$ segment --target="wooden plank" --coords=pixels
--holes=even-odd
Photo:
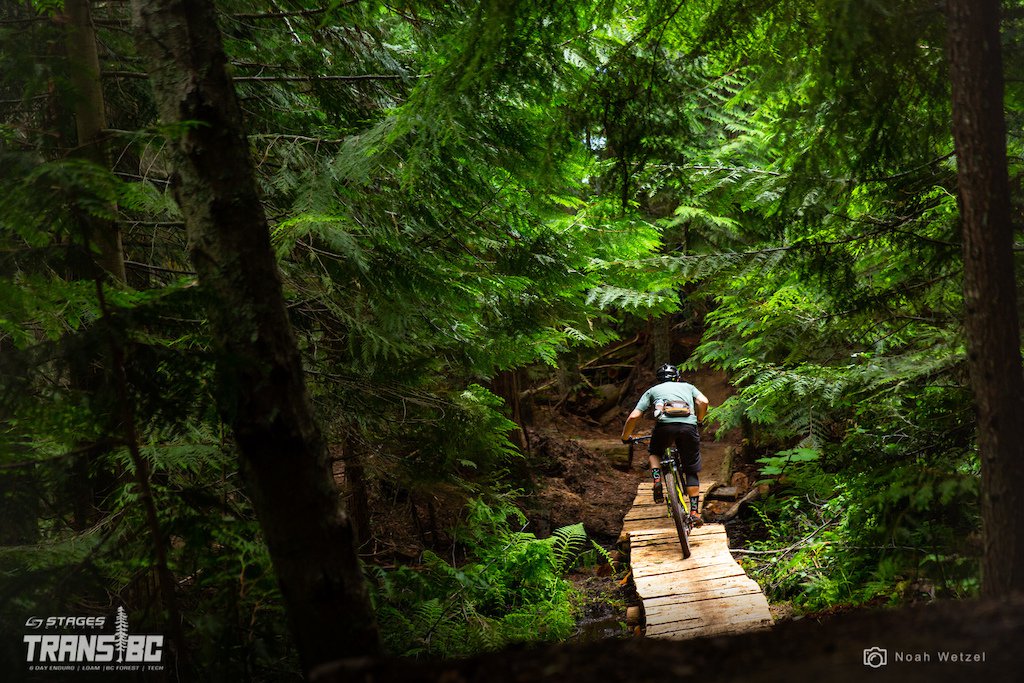
[[[744,575],[731,577],[727,577],[711,582],[701,582],[680,586],[679,592],[666,596],[649,598],[644,601],[645,608],[656,609],[665,605],[683,603],[693,600],[705,599],[716,594],[716,591],[748,591],[761,592],[758,584]]]
[[[721,597],[713,599],[686,602],[647,612],[647,626],[681,621],[698,620],[705,623],[721,623],[743,621],[758,620],[767,608],[767,602],[762,593],[756,593]]]
[[[693,528],[689,534],[690,538],[699,538],[705,536],[719,536],[726,537],[727,533],[724,526],[720,524],[706,524],[700,527]],[[665,518],[669,522],[669,526],[652,528],[649,532],[639,529],[631,533],[631,537],[637,537],[641,538],[646,535],[658,535],[663,534],[665,530],[671,530],[672,534],[675,535],[675,527],[670,517]]]
[[[632,551],[645,560],[650,556],[655,556],[663,553],[681,551],[681,546],[678,538],[673,529],[671,534],[667,534],[663,536],[638,540],[630,539]],[[731,551],[726,544],[724,534],[719,539],[712,536],[690,537],[689,546],[692,552],[699,557],[711,554],[731,555]]]
[[[671,516],[668,508],[663,505],[652,505],[652,506],[633,507],[624,517],[624,521],[630,521],[654,519],[659,519],[663,518],[671,520]]]
[[[631,541],[632,552],[637,554],[638,561],[646,561],[651,554],[657,555],[667,553],[681,553],[681,547],[677,536],[673,532],[671,536],[640,541]],[[698,557],[713,554],[731,555],[731,551],[726,545],[724,541],[717,541],[712,537],[705,537],[701,538],[690,538],[689,543],[692,554]]]
[[[660,626],[654,628],[646,633],[648,637],[653,637],[676,640],[690,639],[701,637],[709,637],[729,635],[770,628],[771,621],[760,621],[736,624],[710,625],[697,629],[685,629],[677,630]]]
[[[650,625],[646,626],[646,636],[653,637],[694,638],[725,633],[743,632],[765,628],[771,625],[770,619],[753,619],[717,622],[686,621],[682,622]]]
[[[652,617],[673,612],[679,607],[696,602],[725,598],[760,594],[760,589],[756,583],[752,585],[736,585],[729,587],[723,587],[717,581],[712,589],[700,592],[694,592],[687,595],[675,595],[660,599],[659,604],[650,604],[653,600],[645,601],[645,609],[648,617]]]
[[[647,565],[634,569],[634,580],[641,579],[646,579],[673,574],[678,575],[673,578],[677,582],[686,582],[702,570],[718,567],[728,566],[735,564],[726,559],[710,558],[702,562],[691,562],[693,558],[684,561],[680,556],[678,561],[662,563],[658,565]]]
[[[698,537],[706,535],[726,535],[726,531],[724,526],[720,524],[707,523],[700,527],[695,527],[691,530],[690,537]],[[654,517],[657,523],[651,524],[651,533],[657,533],[670,528],[674,533],[675,527],[671,517],[667,514],[662,518]],[[634,532],[630,535],[644,535],[644,529],[638,529]]]
[[[733,564],[732,558],[716,555],[699,558],[692,556],[687,559],[683,559],[681,552],[669,556],[660,558],[654,561],[634,563],[633,577],[642,578],[673,573],[686,573],[678,577],[679,581],[689,580],[693,572],[708,567]]]
[[[629,533],[631,546],[633,549],[670,544],[678,545],[679,540],[674,526],[669,528],[651,530],[647,529]],[[698,534],[693,533],[689,534],[689,543],[691,547],[699,547],[710,548],[714,546],[720,547],[724,551],[729,551],[726,534],[724,530]]]
[[[678,565],[679,571],[714,563],[731,562],[736,562],[726,549],[715,550],[710,551],[706,549],[699,553],[693,552],[688,559],[683,560],[681,548],[676,544],[646,547],[637,554],[634,569],[634,575],[645,575],[649,569],[670,565]]]
[[[648,481],[640,484],[632,507],[623,519],[623,534],[628,536],[634,584],[638,595],[644,603],[648,636],[679,639],[764,628],[772,623],[767,601],[757,584],[747,576],[730,552],[725,527],[717,524],[708,524],[692,530],[690,537],[691,557],[683,560],[674,524],[665,505],[653,503],[651,496],[652,484]],[[701,484],[702,494],[715,482]]]
[[[681,577],[675,574],[641,577],[634,580],[635,587],[640,598],[645,599],[677,594],[679,582]],[[708,582],[745,575],[738,565],[721,564],[693,571],[687,575],[686,580],[697,583]]]
[[[681,575],[674,578],[677,584],[682,581],[704,581],[709,579],[718,578],[729,576],[741,576],[745,575],[743,568],[734,562],[722,561],[712,563],[705,566],[698,566],[684,572],[673,572]],[[655,578],[657,576],[665,576],[665,574],[659,574],[650,577],[641,575],[637,578],[646,580]]]
[[[648,619],[646,630],[647,636],[654,636],[671,633],[682,634],[689,632],[690,637],[699,637],[706,634],[709,630],[723,627],[753,629],[771,625],[770,617],[761,616],[760,609],[756,614],[752,611],[744,614],[735,614],[717,619],[707,619],[693,618],[653,623]]]
[[[634,563],[634,574],[644,575],[649,566],[661,566],[669,564],[679,564],[679,570],[684,571],[688,568],[698,567],[708,563],[735,562],[730,553],[725,549],[715,550],[706,548],[699,552],[693,551],[689,559],[683,559],[681,547],[677,544],[667,544],[643,548],[636,555]]]
[[[743,575],[742,569],[728,563],[719,563],[693,569],[685,573],[679,572],[671,572],[641,576],[634,576],[634,581],[639,597],[644,598],[674,594],[678,590],[677,586],[683,582],[693,582],[699,584]]]
[[[656,534],[630,535],[630,545],[634,565],[658,560],[668,557],[673,558],[677,557],[681,558],[681,549],[676,531],[672,529]],[[713,555],[727,557],[733,559],[727,544],[727,538],[724,532],[691,535],[689,539],[689,545],[693,558],[699,559]]]
[[[630,536],[641,540],[645,536],[662,534],[668,532],[675,535],[675,526],[672,518],[667,516],[663,518],[632,520],[623,523],[623,528]],[[719,535],[726,536],[726,532],[723,526],[719,524],[706,524],[701,527],[691,529],[690,538],[698,538],[708,535]]]
[[[674,631],[697,630],[723,625],[760,624],[771,619],[766,607],[752,601],[738,602],[739,600],[758,596],[740,596],[736,598],[724,598],[720,600],[710,600],[695,604],[703,606],[703,610],[691,611],[667,612],[647,616],[647,633],[653,635],[660,631]]]
[[[653,493],[653,480],[646,478],[638,484],[638,495],[641,493],[645,493],[649,496]],[[700,496],[702,496],[717,483],[715,480],[701,480],[699,487]]]
[[[700,637],[714,631],[724,628],[728,630],[753,630],[771,625],[771,620],[751,615],[740,617],[738,616],[720,621],[706,621],[698,619],[690,619],[673,622],[659,623],[648,623],[646,627],[646,634],[650,637],[654,636],[674,634],[678,637]]]

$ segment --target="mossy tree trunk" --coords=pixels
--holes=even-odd
[[[208,297],[208,307],[217,353],[222,416],[232,427],[248,487],[283,594],[291,628],[305,671],[334,659],[375,653],[378,649],[377,630],[355,550],[351,520],[342,507],[332,475],[326,443],[315,420],[303,374],[297,342],[286,311],[281,279],[271,248],[268,223],[259,197],[240,109],[228,72],[214,6],[210,0],[132,0],[137,46],[146,59],[162,121],[175,127],[169,145],[174,156],[174,189],[187,225],[192,261]]]

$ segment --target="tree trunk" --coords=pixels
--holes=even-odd
[[[363,456],[358,449],[358,442],[350,437],[344,444],[343,459],[348,509],[352,517],[357,547],[364,548],[372,536],[367,477],[363,461]]]
[[[564,401],[569,394],[577,389],[583,382],[579,359],[579,351],[574,348],[559,355],[557,359],[557,367],[556,374],[558,383],[559,391],[562,395]]]
[[[664,364],[671,363],[672,321],[671,316],[666,314],[651,321],[651,337],[653,349],[653,358],[652,369],[656,371],[659,368]]]
[[[69,76],[74,93],[74,111],[78,145],[75,154],[105,168],[109,166],[103,143],[103,132],[107,127],[105,104],[102,90],[95,32],[91,14],[90,0],[64,0],[64,12],[66,20],[65,39]],[[120,230],[114,221],[100,219],[94,216],[83,216],[83,225],[88,241],[97,247],[96,262],[117,281],[122,282],[126,279]]]
[[[979,454],[982,471],[982,514],[985,533],[985,552],[983,564],[983,593],[992,596],[1004,595],[1013,590],[1024,590],[1024,491],[1019,484],[1024,480],[1024,377],[1021,364],[1019,324],[1016,301],[1003,100],[1003,77],[999,28],[1000,4],[997,0],[948,0],[949,40],[949,64],[952,89],[953,132],[957,157],[963,244],[965,313],[969,365],[977,409]]]
[[[217,347],[221,410],[237,441],[243,470],[285,600],[291,629],[306,672],[332,659],[373,654],[379,649],[376,626],[355,550],[351,520],[341,506],[331,472],[329,456],[306,389],[297,343],[287,315],[280,277],[270,244],[268,223],[261,204],[237,98],[228,74],[215,11],[210,0],[132,0],[138,47],[147,60],[158,108],[164,122],[177,126],[169,145],[175,157],[174,189],[187,225],[192,260],[202,285],[208,290],[208,310]]]
[[[527,453],[529,449],[528,439],[525,432],[525,427],[527,423],[527,415],[523,408],[518,370],[505,370],[497,373],[491,384],[491,392],[504,399],[511,412],[511,418],[518,427],[510,438],[522,453]]]
[[[104,130],[108,127],[101,79],[96,37],[89,0],[64,0],[64,47],[69,79],[73,92],[73,111],[76,145],[70,156],[87,160],[106,169],[111,168],[104,144]],[[76,208],[74,212],[76,222],[85,242],[96,251],[82,250],[90,256],[71,263],[71,278],[76,279],[92,279],[96,265],[118,284],[126,279],[121,233],[117,223]],[[94,471],[93,463],[110,449],[102,443],[90,448],[85,444],[78,444],[79,455],[74,456],[67,482],[69,497],[73,505],[72,527],[81,531],[93,525],[99,516],[100,490],[109,484],[102,472]],[[103,390],[111,381],[108,370],[100,363],[81,363],[72,368],[70,379],[73,388],[85,394],[106,394]],[[109,429],[116,431],[115,418],[110,420]]]
[[[34,489],[36,483],[28,473],[15,471],[0,472],[0,546],[19,545],[27,545],[37,543],[40,537],[38,523],[40,516],[39,496]]]

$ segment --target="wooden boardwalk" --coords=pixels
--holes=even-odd
[[[690,534],[691,558],[683,560],[675,528],[665,504],[653,504],[651,482],[640,483],[633,506],[624,518],[623,532],[628,536],[632,573],[637,592],[643,603],[647,636],[680,639],[749,631],[769,627],[772,623],[767,601],[756,582],[748,577],[729,552],[725,527],[720,524],[706,524]],[[701,484],[702,501],[705,492],[714,482]]]

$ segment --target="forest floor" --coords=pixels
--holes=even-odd
[[[619,417],[601,423],[574,414],[554,411],[540,411],[535,420],[535,428],[529,430],[530,466],[536,468],[536,491],[525,500],[534,532],[543,535],[553,528],[582,521],[590,535],[600,543],[613,543],[618,536],[623,518],[635,495],[637,484],[648,476],[646,447],[637,447],[631,467],[627,462],[628,448],[620,440],[621,427],[645,387],[624,398]],[[723,469],[728,449],[738,450],[741,435],[735,430],[718,439],[714,431],[702,434],[702,479],[723,480]],[[704,371],[687,378],[709,398],[711,405],[718,405],[733,392],[723,372]],[[654,422],[645,418],[641,422],[635,434],[649,433]],[[732,462],[731,467],[744,469],[744,463]]]
[[[688,640],[686,648],[668,648],[654,639],[634,638],[624,626],[627,605],[638,602],[623,562],[614,567],[603,563],[578,569],[569,578],[580,593],[577,634],[564,643],[513,648],[508,651],[429,665],[403,660],[353,660],[326,671],[317,681],[485,681],[624,681],[662,681],[667,670],[677,680],[694,680],[713,674],[717,680],[755,682],[829,677],[833,681],[862,680],[866,673],[878,678],[890,672],[866,668],[862,662],[867,648],[886,647],[893,653],[892,677],[904,681],[929,681],[985,673],[987,680],[1011,680],[1009,672],[1019,673],[1018,643],[1024,604],[1024,595],[1006,602],[946,601],[900,610],[840,607],[793,617],[783,606],[771,605],[777,625],[766,632]],[[530,520],[526,530],[543,537],[559,526],[582,522],[591,538],[611,552],[639,483],[649,477],[643,451],[635,453],[632,467],[626,463],[627,450],[618,439],[623,421],[653,378],[648,370],[632,378],[631,388],[597,410],[595,395],[574,404],[564,396],[535,394],[529,438],[530,450],[522,469],[533,481],[519,502]],[[742,461],[741,434],[732,432],[720,436],[709,431],[702,434],[703,478],[725,481],[725,470],[744,473],[749,483],[758,479],[755,463]],[[422,499],[384,506],[394,518],[376,517],[384,546],[413,559],[416,545],[407,520],[428,515]],[[942,651],[989,657],[981,663],[912,665],[899,664],[895,653],[936,653]],[[733,392],[725,375],[707,370],[687,377],[717,406]],[[465,501],[456,493],[440,490],[432,493],[439,529],[447,529]],[[727,523],[731,546],[738,547],[762,534],[755,518],[747,514]],[[443,534],[432,542],[446,548],[453,542]],[[652,423],[644,420],[637,432],[648,432]]]
[[[631,506],[639,483],[650,477],[646,447],[636,447],[631,465],[628,461],[628,449],[619,438],[624,421],[644,390],[655,383],[653,371],[642,368],[614,405],[595,408],[602,399],[592,394],[560,400],[554,392],[534,397],[531,425],[526,431],[529,447],[520,474],[528,484],[518,502],[529,520],[525,530],[543,538],[559,527],[582,522],[589,537],[613,556],[614,564],[591,562],[574,570],[568,577],[579,594],[577,633],[572,640],[585,642],[629,635],[625,627],[627,606],[640,603],[627,576],[628,564],[615,548],[624,516]],[[435,486],[428,495],[420,494],[414,499],[410,494],[378,489],[372,495],[374,539],[365,556],[381,561],[416,563],[426,547],[456,560],[455,544],[449,530],[457,528],[465,503],[465,493],[454,487]],[[740,436],[738,430],[719,436],[710,430],[702,433],[702,480],[711,479],[725,483],[731,471],[748,471],[750,481],[756,481],[752,467],[729,457],[729,451],[739,454]],[[684,379],[694,384],[708,397],[712,406],[720,405],[733,391],[724,373],[709,370],[688,374]],[[635,430],[637,435],[649,433],[654,421],[644,418]],[[340,461],[335,468],[341,480]]]

